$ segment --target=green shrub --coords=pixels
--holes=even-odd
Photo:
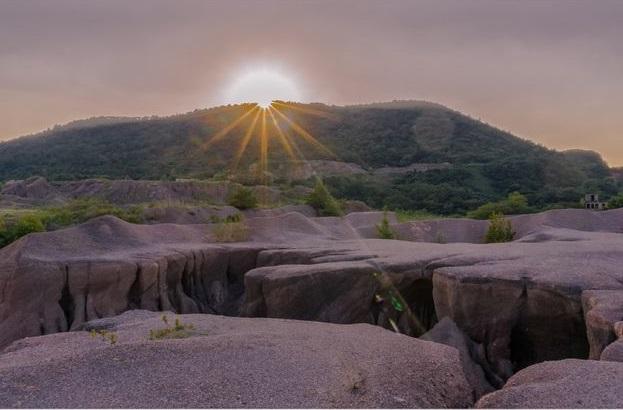
[[[39,216],[33,213],[33,214],[18,215],[14,221],[7,220],[3,217],[0,222],[0,247],[5,246],[30,233],[41,232],[45,230],[44,224]]]
[[[258,204],[258,200],[255,194],[252,189],[242,186],[237,189],[228,199],[228,205],[232,206],[242,210],[256,208]]]
[[[621,193],[611,198],[608,202],[608,206],[610,209],[623,208],[623,193]]]
[[[485,243],[496,243],[509,242],[513,240],[515,236],[515,232],[513,231],[511,222],[508,219],[504,218],[504,215],[500,213],[494,213],[489,218],[490,222],[485,238]]]
[[[342,211],[337,201],[329,192],[321,179],[317,179],[316,183],[312,192],[306,197],[306,203],[316,209],[320,216],[342,216]]]
[[[140,206],[133,206],[126,209],[116,206],[104,200],[93,198],[83,198],[73,200],[62,206],[58,207],[53,207],[41,210],[42,219],[46,226],[47,230],[52,230],[71,225],[82,223],[93,218],[106,215],[111,215],[132,223],[139,223],[143,222],[143,208]]]
[[[34,210],[25,214],[18,213],[6,215],[0,219],[0,247],[5,246],[25,235],[32,232],[50,231],[72,225],[79,224],[96,217],[106,215],[112,215],[131,223],[143,223],[143,208],[139,206],[133,206],[126,209],[114,205],[106,201],[94,198],[73,199],[65,205]]]
[[[528,205],[527,197],[517,192],[512,192],[506,199],[496,202],[491,202],[481,206],[475,210],[468,212],[467,216],[471,218],[480,219],[489,219],[493,213],[499,213],[511,215],[528,213],[534,211]]]
[[[384,210],[383,217],[380,223],[376,225],[377,233],[380,239],[395,239],[396,236],[390,226],[389,221],[387,215],[387,210]]]

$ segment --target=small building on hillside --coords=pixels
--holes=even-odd
[[[597,194],[586,194],[583,202],[586,209],[599,210],[604,210],[608,208],[608,203],[606,202],[601,202],[599,199],[599,195]]]

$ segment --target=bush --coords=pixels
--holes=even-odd
[[[611,198],[608,202],[608,207],[612,209],[621,208],[623,208],[623,193],[621,193]]]
[[[506,199],[496,202],[491,202],[483,205],[473,211],[468,212],[467,216],[471,218],[480,219],[489,219],[493,214],[498,213],[510,215],[528,213],[533,211],[528,205],[527,197],[517,192],[512,192]]]
[[[321,179],[317,179],[316,183],[313,190],[306,199],[306,203],[316,209],[320,216],[342,216],[342,211],[336,199],[328,191]]]
[[[3,218],[0,221],[0,247],[3,247],[30,233],[46,231],[44,224],[39,216],[35,214],[26,214],[17,217],[16,221],[8,221]]]
[[[237,189],[228,199],[228,205],[232,206],[242,210],[256,208],[258,204],[258,201],[252,189],[243,186]]]
[[[510,221],[504,217],[504,215],[500,213],[494,213],[489,217],[490,223],[485,238],[485,243],[496,243],[509,242],[513,240],[515,236],[515,232],[512,230],[512,226]]]
[[[380,239],[395,239],[396,236],[390,226],[389,221],[387,215],[387,211],[385,210],[383,214],[383,217],[380,224],[377,224],[376,227],[377,232]]]
[[[127,209],[116,206],[104,200],[93,198],[74,199],[63,206],[48,208],[40,211],[42,219],[48,231],[71,225],[82,223],[96,217],[107,215],[111,215],[132,223],[139,223],[143,221],[143,208],[139,206],[133,206]]]
[[[99,216],[112,215],[131,223],[143,223],[143,207],[135,206],[125,209],[114,205],[108,202],[94,198],[73,200],[62,206],[39,209],[25,214],[14,214],[0,218],[0,247],[3,247],[29,233],[53,230],[72,225],[78,224]]]

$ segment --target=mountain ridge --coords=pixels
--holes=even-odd
[[[341,106],[312,103],[276,102],[276,108],[316,139],[318,143],[299,136],[296,127],[278,115],[276,121],[300,152],[297,158],[289,158],[268,115],[266,122],[269,149],[266,155],[269,172],[282,167],[291,160],[334,160],[355,164],[369,170],[425,164],[449,163],[450,167],[383,177],[371,175],[340,175],[327,178],[327,184],[334,193],[345,198],[363,200],[380,207],[385,205],[407,209],[435,209],[440,213],[461,213],[487,201],[499,199],[514,191],[522,192],[538,207],[577,203],[585,192],[595,192],[607,196],[616,194],[620,188],[610,169],[598,153],[578,150],[556,151],[436,103],[416,100],[397,100],[392,102]],[[253,108],[254,104],[222,105],[164,117],[96,117],[67,124],[50,130],[0,143],[0,181],[40,175],[50,180],[71,180],[89,178],[131,179],[226,178],[231,173],[246,130],[253,123],[250,115],[217,142],[208,142],[218,133]],[[236,171],[246,173],[257,167],[261,147],[257,127]],[[333,156],[322,150],[321,145],[333,152]]]

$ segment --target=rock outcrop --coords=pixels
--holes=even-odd
[[[485,355],[483,346],[475,343],[466,336],[450,318],[446,317],[438,322],[434,327],[420,338],[421,339],[439,343],[454,347],[459,351],[463,370],[467,380],[471,387],[474,400],[478,399],[485,394],[495,390],[487,378],[487,376],[494,378],[494,384],[501,388],[500,380],[495,378],[491,371],[484,372],[483,368],[489,370]]]
[[[382,213],[353,214],[343,218],[310,218],[295,212],[247,218],[250,235],[247,243],[215,244],[210,225],[132,225],[111,217],[98,218],[80,226],[60,231],[29,235],[0,251],[0,347],[20,338],[79,328],[84,321],[116,315],[130,309],[173,310],[179,313],[211,313],[346,323],[371,323],[412,336],[420,336],[445,317],[453,320],[469,340],[482,347],[486,363],[480,363],[490,384],[498,385],[518,370],[542,361],[576,358],[602,357],[616,339],[617,304],[623,290],[623,234],[553,228],[539,229],[512,243],[487,245],[459,243],[439,244],[362,238],[361,233],[375,224]]]
[[[105,329],[116,336],[115,345],[81,331],[24,339],[13,344],[0,355],[0,407],[123,408],[219,408],[234,407],[271,408],[328,407],[355,408],[417,408],[467,407],[473,403],[469,387],[462,372],[458,352],[453,348],[400,335],[369,325],[342,326],[320,323],[256,318],[252,319],[230,318],[212,315],[186,315],[176,316],[184,326],[193,325],[194,329],[180,338],[149,340],[150,330],[165,327],[158,314],[141,311],[133,311],[104,322],[89,324],[89,329]]]
[[[479,400],[476,407],[484,408],[623,408],[623,363],[601,361],[566,359],[568,360],[546,362],[531,366],[514,375],[506,384],[503,389],[487,395]]]

